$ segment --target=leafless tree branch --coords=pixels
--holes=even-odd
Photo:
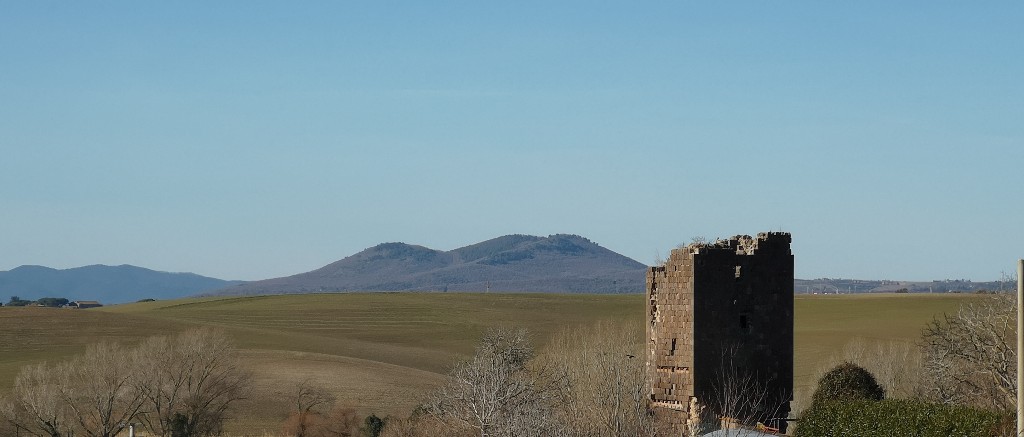
[[[921,343],[924,359],[924,368],[931,383],[929,394],[934,399],[945,403],[972,405],[1005,411],[1016,409],[1016,301],[1012,295],[997,295],[983,301],[964,304],[956,314],[947,314],[930,322],[923,332]]]

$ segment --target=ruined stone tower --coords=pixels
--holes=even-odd
[[[790,248],[791,234],[782,232],[759,233],[756,238],[744,235],[709,243],[697,243],[673,250],[665,265],[648,268],[646,284],[647,308],[647,370],[651,381],[650,404],[661,422],[681,427],[686,421],[691,398],[695,397],[714,414],[735,416],[742,421],[754,420],[785,431],[785,422],[773,419],[788,417],[793,389],[793,297],[794,259]],[[721,406],[737,396],[764,398],[759,407]]]

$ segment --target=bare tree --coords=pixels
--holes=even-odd
[[[336,406],[325,415],[318,429],[319,435],[326,437],[355,437],[361,434],[363,421],[361,417],[353,407]]]
[[[19,432],[23,430],[27,433],[52,437],[82,435],[93,437],[111,437],[120,433],[137,413],[141,405],[141,398],[132,388],[130,383],[133,376],[131,367],[125,363],[125,349],[113,343],[100,343],[88,347],[84,354],[51,367],[44,363],[23,368],[16,380],[12,401],[6,403],[4,414]]]
[[[526,365],[533,355],[527,332],[522,329],[498,328],[486,333],[472,358],[457,364],[449,374],[448,381],[433,396],[427,407],[429,411],[443,422],[450,424],[453,433],[461,429],[473,429],[475,434],[482,437],[506,435],[543,435],[550,426],[550,415],[542,405],[546,392]]]
[[[958,312],[932,321],[925,329],[922,336],[922,346],[924,357],[924,367],[931,384],[930,397],[945,403],[971,405],[1005,411],[1016,409],[1016,301],[1013,296],[1003,294],[962,305]]]
[[[320,428],[324,426],[323,410],[329,409],[336,401],[336,397],[320,386],[313,384],[310,379],[306,379],[297,386],[293,400],[295,408],[286,420],[284,427],[284,434],[296,437],[306,437],[322,435]]]
[[[104,342],[88,346],[84,354],[57,366],[58,392],[61,399],[71,411],[72,417],[81,433],[91,437],[112,437],[121,432],[138,412],[142,404],[142,397],[132,386],[133,374],[132,369],[127,361],[128,355],[125,349],[117,344]]]
[[[61,398],[60,394],[62,390],[57,383],[56,370],[45,363],[23,367],[15,380],[13,392],[0,406],[0,410],[6,422],[19,433],[35,436],[58,437],[69,437],[74,434],[72,417],[70,410]]]
[[[296,407],[296,411],[303,412],[311,412],[326,407],[328,408],[333,405],[336,400],[335,396],[321,386],[314,384],[310,379],[306,379],[297,387],[294,401]]]
[[[405,421],[395,421],[386,426],[386,435],[417,435],[417,424],[433,427],[444,425],[444,435],[513,436],[655,436],[654,420],[647,406],[648,387],[642,354],[644,333],[642,324],[602,322],[592,326],[568,328],[555,335],[542,352],[535,357],[525,330],[501,329],[490,330],[483,338],[472,359],[459,363],[449,375],[449,381],[434,394],[425,408],[426,415],[416,415]]]
[[[647,395],[649,391],[642,354],[644,333],[642,324],[629,324],[621,322],[600,322],[591,326],[567,328],[555,335],[537,358],[537,362],[547,367],[552,378],[550,385],[556,389],[557,401],[554,405],[554,412],[566,435],[577,436],[618,436],[623,435],[640,436],[654,434],[654,421],[647,408]]]
[[[230,339],[224,331],[207,329],[198,329],[185,332],[174,337],[152,337],[136,348],[134,359],[138,366],[140,377],[135,380],[135,388],[143,398],[143,411],[138,417],[150,431],[160,436],[183,435],[193,437],[214,435],[219,432],[227,410],[234,403],[244,397],[250,378],[249,373],[243,369]]]
[[[775,425],[769,421],[789,413],[785,403],[789,401],[783,393],[773,393],[770,389],[770,380],[764,375],[758,375],[745,370],[738,358],[739,348],[735,346],[726,346],[721,349],[719,367],[715,370],[711,395],[707,399],[707,413],[713,414],[726,434],[730,436],[742,436],[751,434],[753,429],[762,428],[766,425]]]
[[[144,405],[138,418],[148,430],[159,436],[168,436],[171,432],[171,420],[174,414],[174,409],[181,401],[187,377],[184,373],[176,370],[175,360],[179,359],[179,352],[167,336],[155,336],[145,340],[131,353],[138,375],[134,382],[136,389],[143,397]]]
[[[222,331],[196,330],[173,337],[153,337],[132,351],[112,343],[101,343],[89,346],[83,354],[53,366],[41,364],[24,367],[17,378],[11,397],[0,404],[0,413],[17,432],[40,436],[59,437],[85,436],[92,437],[112,437],[117,435],[135,419],[140,419],[156,435],[198,437],[218,433],[227,407],[241,397],[249,375],[241,369],[229,340]]]
[[[9,436],[17,436],[24,435],[28,436],[28,434],[20,431],[20,429],[16,423],[8,419],[8,413],[7,409],[13,407],[13,403],[11,403],[6,399],[0,399],[0,435]],[[11,409],[10,413],[14,413]]]

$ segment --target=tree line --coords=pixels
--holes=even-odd
[[[6,304],[6,306],[15,307],[21,306],[38,305],[46,307],[61,307],[68,304],[70,301],[66,298],[50,297],[46,297],[35,300],[27,300],[15,295],[10,297],[9,301]]]
[[[68,361],[52,364],[43,363],[24,367],[16,378],[13,392],[0,402],[0,415],[4,420],[0,432],[4,435],[23,435],[53,437],[113,437],[135,422],[140,423],[153,435],[164,437],[198,437],[219,435],[229,407],[244,396],[251,376],[241,365],[236,351],[229,338],[222,330],[196,329],[172,336],[151,337],[132,349],[108,341],[89,346],[84,353]]]

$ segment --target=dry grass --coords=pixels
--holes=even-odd
[[[501,324],[526,326],[542,342],[560,328],[604,318],[643,317],[643,300],[635,295],[474,294],[454,293],[353,293],[341,294],[288,295],[176,301],[161,303],[134,304],[111,308],[107,311],[136,315],[166,320],[224,327],[231,331],[242,348],[301,351],[359,358],[442,373],[451,365],[456,355],[470,355],[476,342],[488,327]]]
[[[405,416],[422,401],[421,394],[428,392],[442,382],[442,376],[436,373],[378,362],[315,353],[261,350],[248,350],[243,355],[253,373],[253,392],[258,396],[252,396],[241,404],[237,410],[249,413],[245,425],[233,427],[254,432],[279,429],[288,412],[293,409],[292,400],[299,384],[305,381],[324,388],[337,397],[339,404],[353,408],[365,415],[373,413],[381,417],[388,415]]]
[[[503,324],[529,327],[538,343],[545,343],[553,333],[567,326],[587,324],[594,320],[643,316],[643,300],[638,296],[617,295],[354,293],[189,299],[174,301],[140,303],[85,310],[0,308],[0,332],[11,335],[1,338],[0,350],[11,351],[0,356],[0,394],[9,390],[19,367],[34,361],[63,359],[84,350],[84,344],[105,339],[131,343],[148,336],[177,331],[196,325],[224,327],[243,350],[255,375],[255,388],[249,401],[238,411],[245,411],[227,427],[232,434],[276,433],[288,410],[287,394],[307,376],[332,390],[341,402],[365,413],[407,415],[425,392],[438,384],[442,375],[459,357],[471,354],[478,339],[488,327]],[[18,327],[17,333],[9,333],[9,327]]]
[[[67,310],[40,308],[0,308],[0,394],[9,390],[20,366],[44,360],[59,360],[81,352],[86,344],[106,339],[131,343],[148,336],[176,332],[198,325],[218,326],[227,330],[244,352],[256,378],[252,395],[229,426],[230,433],[240,435],[276,434],[288,408],[287,396],[306,377],[328,387],[340,400],[363,413],[406,415],[458,357],[469,355],[480,336],[488,327],[501,324],[528,327],[540,346],[563,327],[586,325],[605,319],[643,321],[643,297],[638,295],[472,294],[455,293],[354,293],[189,299],[124,305],[87,310]],[[969,295],[846,295],[842,296],[799,296],[796,300],[796,343],[795,370],[797,394],[814,384],[813,377],[822,362],[841,353],[845,345],[857,339],[914,341],[925,323],[935,315],[955,310]]]

